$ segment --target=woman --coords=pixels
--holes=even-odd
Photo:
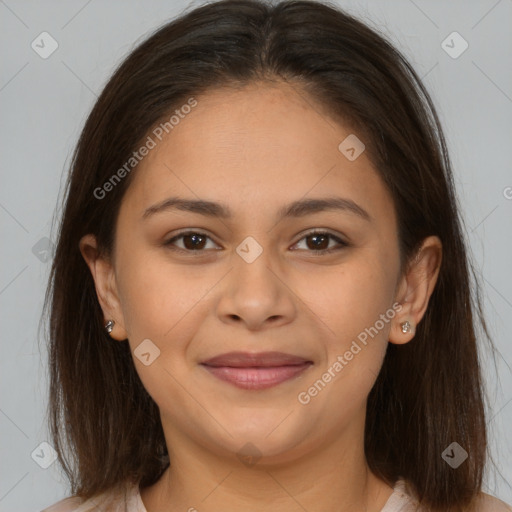
[[[483,317],[470,286],[470,271],[444,137],[429,95],[407,61],[393,46],[358,20],[329,5],[308,1],[282,2],[272,6],[260,1],[228,0],[199,7],[162,27],[132,52],[112,76],[90,114],[76,148],[48,294],[50,309],[50,406],[53,443],[71,483],[72,496],[47,511],[118,510],[156,512],[184,510],[432,511],[511,510],[506,504],[481,492],[487,446],[482,386],[474,324]]]

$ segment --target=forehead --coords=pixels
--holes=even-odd
[[[245,216],[266,213],[260,208],[281,209],[284,204],[309,196],[341,195],[361,201],[370,196],[373,210],[389,210],[391,198],[364,151],[354,160],[349,160],[339,149],[340,143],[353,135],[350,126],[334,121],[326,111],[297,87],[286,84],[253,84],[240,89],[218,89],[196,97],[197,105],[180,116],[179,121],[157,138],[154,131],[149,133],[155,145],[138,165],[123,202],[125,207],[142,215],[148,206],[171,196],[210,200],[230,204],[232,212]]]

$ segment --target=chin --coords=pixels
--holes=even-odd
[[[220,455],[237,456],[244,465],[246,460],[255,461],[260,465],[264,464],[273,465],[293,460],[300,456],[298,447],[304,444],[306,434],[304,427],[296,424],[297,418],[292,418],[293,414],[283,421],[287,414],[281,413],[278,417],[274,414],[259,416],[253,411],[247,411],[247,422],[243,421],[243,414],[237,414],[236,422],[226,422],[231,426],[227,428],[229,435],[225,430],[215,430],[222,437],[213,437],[211,430],[207,436],[210,446],[215,446],[214,451]]]

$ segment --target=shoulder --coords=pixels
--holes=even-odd
[[[485,493],[481,493],[479,497],[477,498],[475,512],[512,512],[512,506],[495,497]]]
[[[67,497],[44,509],[40,512],[96,512],[99,510],[111,512],[146,512],[140,498],[138,486],[134,484],[125,491],[117,490],[108,491],[86,500],[77,496]]]
[[[109,499],[103,499],[93,498],[86,500],[76,497],[68,497],[42,510],[41,512],[95,512],[99,511],[118,512],[124,511],[124,502],[119,500]],[[132,509],[128,508],[128,512],[132,512]]]
[[[73,512],[77,510],[83,502],[82,498],[76,497],[70,497],[63,499],[52,505],[42,510],[41,512]]]
[[[384,507],[380,512],[428,512],[425,507],[420,505],[416,495],[408,482],[401,478],[395,484],[393,493]],[[485,493],[481,493],[475,501],[475,505],[470,512],[512,512],[512,507],[506,503],[495,497]]]

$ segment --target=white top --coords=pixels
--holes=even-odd
[[[43,510],[40,512],[85,512],[101,510],[108,510],[108,512],[125,512],[124,505],[124,499],[118,494],[112,492],[108,492],[83,502],[82,498],[74,497],[66,498]],[[399,479],[393,487],[393,492],[380,512],[425,512],[424,508],[418,508],[418,503],[413,494],[403,479]],[[500,500],[487,494],[482,494],[477,509],[478,512],[512,512],[512,507]],[[138,485],[134,484],[130,489],[127,499],[127,512],[147,512],[141,498]],[[101,505],[101,509],[95,508]],[[109,504],[109,508],[103,508]]]

